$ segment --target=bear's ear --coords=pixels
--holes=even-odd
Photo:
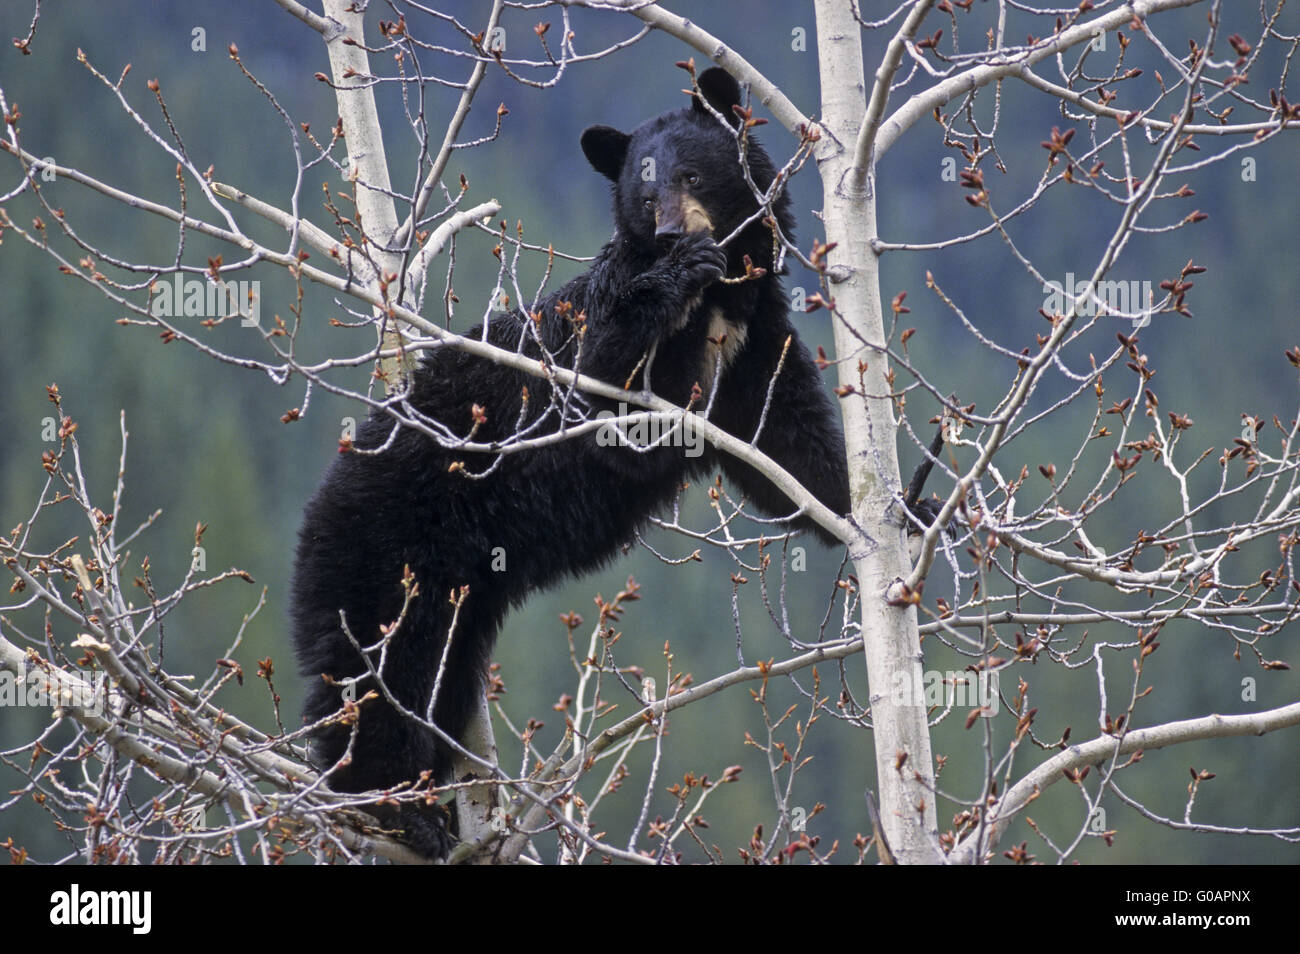
[[[731,108],[741,103],[741,89],[735,78],[723,68],[713,67],[698,75],[697,84],[709,105],[733,125],[738,125],[739,119]],[[693,108],[697,113],[707,114],[707,111],[697,95],[693,100]]]
[[[581,136],[581,146],[585,155],[592,166],[603,175],[614,182],[618,181],[625,159],[630,139],[629,135],[611,127],[602,125],[594,125],[584,130]]]

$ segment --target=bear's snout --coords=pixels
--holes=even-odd
[[[692,196],[679,193],[670,193],[655,207],[655,238],[660,245],[670,245],[679,239],[682,235],[694,232],[705,231],[712,233],[713,225],[710,217],[699,201]]]

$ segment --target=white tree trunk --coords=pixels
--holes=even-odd
[[[850,546],[862,593],[862,619],[882,823],[889,845],[900,864],[940,863],[929,735],[923,698],[895,698],[894,685],[922,686],[922,661],[915,608],[888,605],[885,592],[910,569],[895,499],[901,490],[886,360],[874,348],[885,344],[878,261],[869,244],[876,235],[874,172],[869,162],[865,177],[855,173],[853,148],[867,112],[860,31],[849,4],[839,0],[817,0],[815,9],[820,63],[822,144],[817,156],[824,194],[823,219],[827,241],[838,245],[828,256],[831,273],[840,280],[830,286],[836,313],[834,332],[840,385],[854,388],[842,401],[854,519],[867,536]]]
[[[402,274],[403,255],[385,249],[394,244],[398,223],[373,88],[367,85],[371,70],[364,44],[363,14],[356,11],[351,0],[324,0],[325,15],[341,24],[344,32],[327,41],[333,82],[339,88],[336,96],[348,152],[349,170],[355,174],[354,199],[366,241],[365,252],[383,274],[367,269],[364,276],[380,286],[384,277]],[[460,839],[474,841],[488,832],[496,790],[486,784],[456,791]],[[460,743],[490,765],[496,766],[497,752],[486,698],[478,700]],[[494,201],[459,214],[434,233],[432,244],[414,263],[416,280],[453,231],[473,219],[500,209]],[[400,354],[380,361],[388,393],[400,388],[413,365]],[[490,777],[490,772],[458,754],[454,760],[455,779]],[[414,309],[415,299],[410,282],[399,298],[397,281],[392,282],[383,295],[388,302]],[[394,317],[389,318],[380,343],[387,349],[400,349],[401,337]],[[468,111],[468,102],[462,102],[454,129]],[[476,77],[482,77],[482,64],[476,65]],[[345,45],[344,38],[350,37],[357,42]],[[437,599],[437,594],[426,594],[424,599]],[[500,5],[493,8],[494,23]]]
[[[398,227],[382,133],[378,119],[373,86],[369,85],[370,67],[365,47],[364,16],[355,10],[351,0],[323,0],[325,14],[343,26],[343,32],[327,41],[333,81],[348,154],[348,172],[355,175],[355,186],[352,193],[364,238],[363,256],[371,261],[386,275],[401,274],[401,255],[384,250],[391,244]],[[400,357],[380,361],[387,389],[391,391],[401,387],[403,376],[411,369]],[[390,318],[382,337],[384,348],[400,347],[401,337]],[[381,276],[375,274],[372,266],[364,269],[365,279],[378,282]],[[395,284],[384,297],[395,302],[397,289]]]

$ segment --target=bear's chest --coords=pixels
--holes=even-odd
[[[735,320],[723,307],[715,304],[702,306],[702,313],[687,323],[700,336],[699,363],[697,370],[699,383],[706,393],[712,389],[719,375],[731,367],[747,341],[748,331],[747,323]]]

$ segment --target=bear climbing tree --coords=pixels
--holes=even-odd
[[[607,399],[587,398],[457,350],[438,350],[419,364],[408,402],[420,416],[451,431],[439,440],[376,411],[360,428],[353,451],[338,458],[305,509],[293,582],[293,635],[304,674],[312,681],[305,718],[317,723],[383,683],[352,724],[331,723],[319,732],[315,756],[336,789],[356,792],[449,777],[448,738],[458,738],[483,688],[488,658],[506,613],[533,591],[600,567],[677,494],[682,482],[721,468],[749,501],[771,516],[796,517],[798,508],[752,466],[700,447],[693,456],[669,436],[655,447],[601,439],[595,432],[519,452],[466,456],[464,440],[504,448],[516,434],[547,435],[613,412]],[[601,125],[586,129],[580,145],[592,166],[612,183],[615,232],[589,270],[547,297],[534,317],[515,311],[490,320],[485,337],[494,344],[692,409],[775,460],[837,515],[849,511],[844,445],[839,422],[812,357],[794,333],[779,277],[776,230],[789,240],[795,226],[772,161],[740,122],[741,90],[731,75],[715,67],[702,73],[692,105],[649,119],[629,134]],[[384,816],[426,855],[443,855],[449,846],[442,811],[405,804]],[[747,181],[742,155],[759,194],[775,193],[765,208]],[[804,516],[795,523],[835,539]],[[508,555],[508,573],[493,557]]]
[[[953,862],[1285,859],[1296,834],[1285,783],[1300,715],[1292,678],[1300,597],[1300,437],[1293,394],[1300,355],[1288,317],[1293,221],[1281,214],[1300,111],[1287,87],[1295,44],[1282,6],[1170,0],[1055,6],[906,0],[882,17],[845,0],[735,7],[610,0],[475,5],[472,22],[431,4],[279,3],[312,42],[296,47],[272,21],[222,20],[236,43],[203,58],[204,28],[168,63],[168,26],[145,16],[130,33],[92,4],[72,16],[30,1],[0,84],[0,283],[10,297],[8,495],[0,546],[7,595],[0,606],[0,808],[12,861],[173,862],[417,859],[355,808],[373,805],[429,857],[447,849],[450,831],[427,786],[449,779],[458,799],[455,861],[555,856],[558,861]],[[705,521],[672,504],[641,560],[682,565],[613,593],[587,625],[565,614],[572,679],[552,689],[544,675],[500,706],[513,751],[481,777],[450,731],[467,699],[480,701],[463,739],[483,724],[482,661],[512,601],[591,564],[688,479]],[[726,76],[702,75],[698,104],[630,134],[595,127],[584,140],[592,196],[613,183],[618,234],[585,275],[554,296],[521,292],[519,268],[541,272],[596,236],[571,229],[508,228],[535,186],[490,175],[577,160],[579,136],[553,133],[613,88],[627,117],[642,87],[676,88],[665,44],[723,67],[742,84],[745,110]],[[297,594],[305,667],[325,719],[302,731],[282,715],[285,639],[273,602],[286,588],[286,534],[308,492],[295,460],[332,451],[337,409],[349,448],[309,510]],[[731,522],[741,500],[848,544],[838,572],[802,574],[804,554]],[[783,338],[782,252],[836,339],[823,365]],[[499,645],[503,687],[561,652],[537,614]],[[821,183],[801,246],[787,244],[789,216],[777,188],[800,161]],[[852,513],[845,517],[835,455],[815,372],[835,377]],[[928,528],[908,560],[901,518],[909,507],[954,518],[954,547]],[[491,278],[520,308],[463,337],[452,306],[490,318]],[[902,481],[900,454],[933,461],[938,503]],[[215,372],[248,371],[247,402],[212,401]],[[59,142],[117,142],[130,174]],[[88,110],[59,110],[49,77],[74,78]],[[104,473],[87,438],[119,437],[123,464]],[[241,467],[261,467],[266,511],[252,511]],[[203,440],[206,453],[177,461],[180,422]],[[760,117],[779,170],[763,164],[749,134]],[[50,334],[88,346],[23,355]],[[125,69],[142,44],[162,79]],[[695,169],[676,127],[710,147]],[[501,816],[458,804],[490,789]],[[318,772],[297,743],[319,729]],[[727,187],[752,211],[732,226]],[[1245,241],[1223,244],[1224,223],[1249,226]],[[352,434],[358,407],[384,412]],[[686,607],[672,588],[716,596]],[[224,606],[192,600],[215,585]],[[945,441],[924,446],[940,413]]]

